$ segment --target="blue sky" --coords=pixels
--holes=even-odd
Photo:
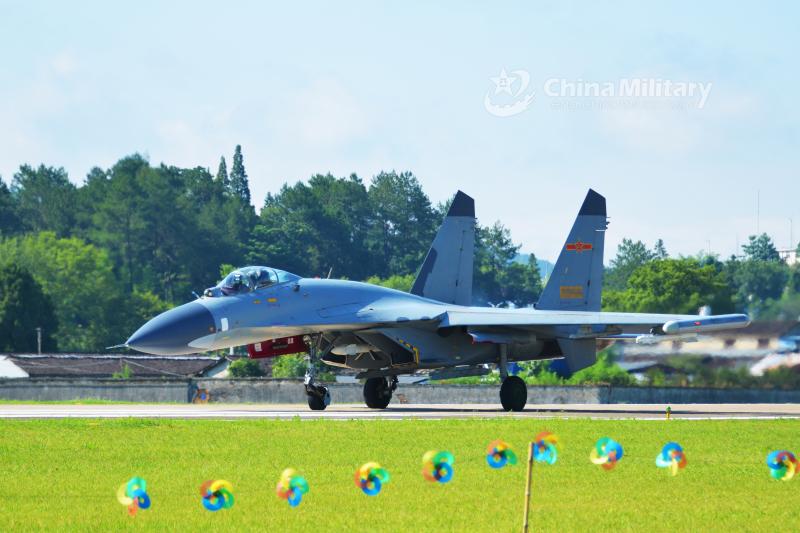
[[[436,203],[460,188],[476,198],[479,219],[485,224],[500,219],[526,251],[554,260],[588,186],[607,196],[610,218],[607,259],[625,235],[651,244],[662,237],[671,253],[692,254],[708,248],[727,257],[759,227],[786,248],[793,218],[795,244],[800,238],[800,114],[797,103],[800,7],[795,3],[755,3],[735,7],[723,2],[653,4],[614,2],[612,8],[595,3],[525,2],[465,7],[458,3],[343,3],[340,7],[318,2],[290,4],[176,2],[167,7],[154,3],[83,2],[79,5],[0,1],[0,174],[7,183],[21,163],[64,166],[77,184],[92,166],[108,167],[122,156],[136,151],[149,155],[150,162],[216,168],[220,156],[242,143],[256,207],[267,192],[322,171],[344,176],[354,172],[366,179],[383,169],[412,170]],[[692,98],[632,98],[592,98],[547,96],[543,86],[548,79],[604,83],[646,78],[712,84],[702,110]],[[510,95],[498,90],[495,81],[502,69],[527,73],[532,101],[524,112],[505,118],[488,113],[485,101],[512,103],[522,82],[518,75]],[[756,220],[756,198],[760,190],[760,219]]]

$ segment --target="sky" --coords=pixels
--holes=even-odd
[[[607,261],[624,236],[652,244],[661,237],[671,254],[693,255],[708,249],[727,258],[755,231],[769,232],[780,249],[800,241],[800,140],[798,3],[663,2],[508,2],[491,4],[400,2],[205,3],[201,2],[0,2],[0,175],[7,184],[20,164],[63,166],[77,185],[95,165],[106,169],[123,156],[139,151],[153,163],[216,169],[221,154],[230,162],[234,146],[241,143],[256,208],[268,193],[317,173],[357,174],[367,182],[383,169],[414,172],[435,204],[461,189],[475,198],[478,220],[485,225],[500,219],[523,250],[554,261],[588,187],[608,197]],[[660,92],[624,93],[635,82],[660,86]]]

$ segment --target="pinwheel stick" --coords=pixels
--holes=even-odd
[[[528,533],[529,521],[529,514],[530,500],[532,476],[532,468],[534,456],[534,442],[529,443],[527,465],[526,486],[524,506],[523,529],[523,533]]]

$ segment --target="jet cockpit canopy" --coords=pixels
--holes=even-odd
[[[233,270],[214,287],[205,290],[204,295],[208,297],[231,296],[229,295],[248,293],[266,287],[273,285],[300,279],[300,276],[281,270],[263,266],[249,266]]]

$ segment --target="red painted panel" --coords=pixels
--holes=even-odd
[[[248,354],[251,359],[269,358],[287,354],[302,353],[307,352],[307,346],[303,340],[303,336],[293,336],[270,340],[247,345]]]

